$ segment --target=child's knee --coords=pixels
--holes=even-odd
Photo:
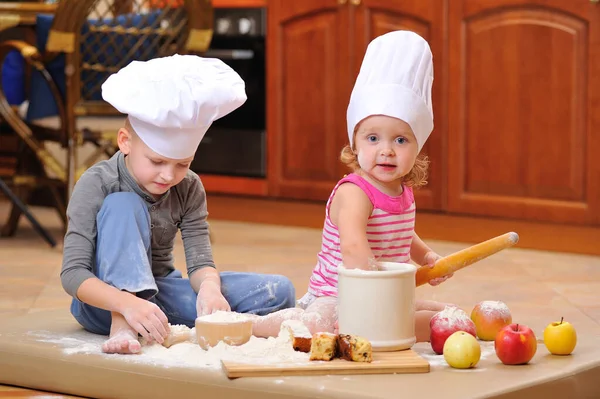
[[[150,218],[146,203],[144,201],[140,196],[132,192],[115,192],[106,196],[103,202],[98,215],[98,220],[99,224],[110,222],[112,220],[121,223],[132,218],[145,223],[149,223]]]
[[[145,206],[145,202],[140,196],[133,192],[115,192],[106,196],[103,202],[102,208],[106,207],[120,209],[138,209]]]
[[[416,303],[416,307],[415,305],[417,311],[431,311],[438,312],[443,310],[447,306],[453,307],[451,306],[457,306],[450,303],[439,302],[430,300],[417,300]]]
[[[100,214],[121,215],[137,215],[148,213],[146,204],[140,196],[132,192],[114,192],[105,197],[105,198],[100,209]]]
[[[431,310],[420,310],[415,312],[415,335],[418,342],[428,342],[430,337],[430,324],[431,318],[438,312]]]

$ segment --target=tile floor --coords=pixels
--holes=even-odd
[[[596,256],[522,249],[518,246],[504,251],[456,273],[455,277],[438,287],[424,286],[417,289],[417,297],[456,303],[468,312],[480,300],[501,300],[507,303],[513,314],[513,320],[528,324],[539,332],[549,322],[564,317],[574,323],[580,334],[600,330],[600,257]],[[61,287],[59,276],[61,261],[60,221],[54,212],[48,209],[34,208],[34,212],[58,239],[60,245],[51,249],[35,232],[24,218],[15,238],[0,238],[0,316],[5,323],[9,317],[68,306],[70,299]],[[294,281],[298,297],[304,293],[320,242],[319,229],[219,220],[212,220],[211,225],[215,234],[214,255],[217,264],[223,270],[249,271],[284,274]],[[457,242],[427,241],[433,248],[443,255],[462,249],[470,244]],[[178,237],[175,254],[177,268],[185,270],[183,248]],[[0,387],[0,397],[28,397],[7,387]],[[8,203],[0,201],[0,222],[5,221],[8,211]],[[36,397],[32,390],[29,397]]]

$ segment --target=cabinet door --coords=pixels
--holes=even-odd
[[[589,0],[453,0],[449,3],[449,85],[450,89],[448,146],[449,152],[448,209],[454,212],[544,221],[575,223],[598,223],[600,194],[600,70],[600,7]]]
[[[268,7],[267,61],[268,78],[267,107],[268,176],[271,195],[301,199],[327,199],[336,181],[342,177],[339,166],[339,155],[343,145],[340,132],[345,132],[345,104],[348,100],[339,88],[347,86],[350,66],[348,52],[348,7],[335,0],[269,0]]]
[[[361,0],[356,9],[353,28],[355,45],[351,57],[354,61],[352,71],[352,85],[357,75],[368,43],[376,37],[394,30],[410,30],[422,36],[429,44],[432,51],[434,63],[434,82],[432,91],[434,120],[434,130],[421,151],[429,157],[430,163],[428,185],[414,191],[418,209],[432,209],[439,210],[444,209],[444,192],[446,155],[445,144],[446,139],[447,105],[445,100],[446,86],[446,61],[444,57],[445,39],[444,24],[445,13],[444,0],[427,0],[413,1],[391,0]]]

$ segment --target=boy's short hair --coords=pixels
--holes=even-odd
[[[124,129],[126,129],[132,136],[136,136],[136,133],[132,126],[128,116],[125,120],[124,125]]]

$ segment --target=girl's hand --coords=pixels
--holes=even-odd
[[[231,311],[230,305],[224,297],[218,284],[212,281],[206,281],[201,284],[198,294],[196,307],[198,317],[210,314],[220,310],[225,311]]]
[[[147,300],[128,294],[129,299],[125,303],[121,312],[128,324],[148,342],[153,340],[158,343],[162,344],[170,331],[167,317],[161,309],[155,304]]]
[[[423,266],[430,267],[430,268],[434,266],[437,260],[441,259],[441,256],[433,251],[430,251],[425,254],[423,262]],[[433,279],[428,283],[432,286],[436,286],[447,280],[449,278],[453,276],[453,272],[449,274],[438,278]]]

